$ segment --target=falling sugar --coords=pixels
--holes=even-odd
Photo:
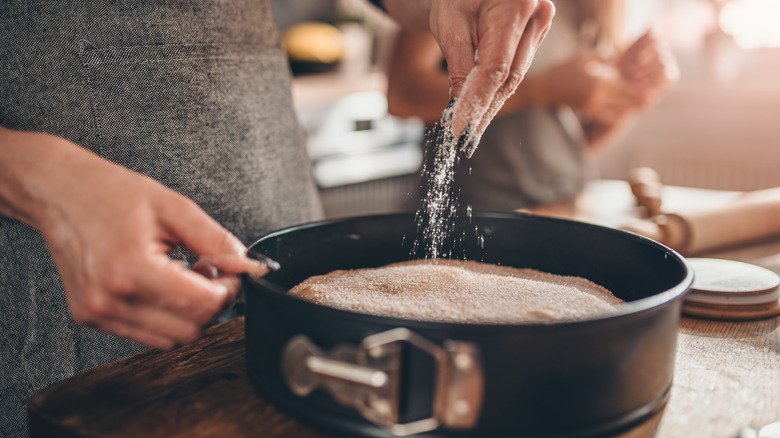
[[[434,155],[433,160],[427,160],[422,170],[424,189],[420,207],[416,215],[416,222],[418,234],[414,244],[414,253],[422,252],[425,258],[434,260],[440,257],[452,258],[452,245],[447,250],[447,243],[454,230],[458,207],[458,194],[453,184],[455,168],[460,156],[454,141],[451,128],[438,124],[431,129],[431,133],[426,140],[426,150]]]
[[[467,259],[462,247],[465,239],[474,239],[479,248],[484,248],[484,238],[477,227],[461,227],[459,232],[458,222],[462,224],[471,224],[471,206],[466,206],[465,211],[459,207],[459,191],[454,182],[456,170],[463,154],[454,141],[451,128],[438,123],[430,131],[426,138],[425,150],[434,157],[426,157],[422,172],[423,195],[416,216],[417,234],[412,251],[422,257],[434,260],[441,258],[452,259]],[[461,221],[458,217],[459,214],[465,215]]]
[[[469,230],[467,226],[457,235],[456,222],[471,223],[472,211],[471,206],[466,206],[464,221],[458,221],[458,214],[462,211],[459,207],[459,190],[454,183],[456,171],[462,154],[469,158],[476,148],[480,136],[475,134],[473,122],[467,125],[463,133],[456,139],[453,133],[452,124],[454,113],[459,102],[453,99],[444,110],[441,122],[431,127],[425,140],[425,149],[432,157],[426,156],[422,172],[423,195],[416,215],[417,235],[413,245],[413,254],[434,260],[439,258],[456,259],[466,259],[465,252],[461,251],[466,238],[475,238],[477,246],[484,249],[484,237],[476,226]]]

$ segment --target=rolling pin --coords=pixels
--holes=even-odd
[[[638,205],[644,209],[647,217],[652,217],[662,213],[662,197],[663,185],[658,174],[654,169],[646,167],[641,167],[629,170],[628,181],[629,185]]]
[[[775,235],[780,235],[780,187],[742,193],[735,200],[725,205],[688,212],[662,213],[645,220],[624,226],[623,229],[637,233],[658,241],[684,254],[693,254],[708,250],[741,243],[746,243]]]

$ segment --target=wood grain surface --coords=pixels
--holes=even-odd
[[[711,437],[736,438],[742,428],[750,426],[761,426],[780,419],[780,317],[749,322],[723,321],[683,318],[678,337],[678,349],[672,393],[660,426],[659,437]]]
[[[30,437],[216,437],[323,438],[328,436],[301,425],[279,412],[257,394],[249,381],[245,368],[243,316],[209,329],[204,337],[193,343],[169,352],[150,350],[67,379],[34,395],[27,406]]]

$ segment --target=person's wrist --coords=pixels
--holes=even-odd
[[[53,206],[60,197],[55,191],[62,189],[67,181],[57,181],[60,170],[68,166],[68,148],[79,148],[65,139],[44,133],[2,129],[0,133],[0,142],[3,152],[0,162],[0,168],[3,174],[0,178],[0,214],[23,222],[44,233],[51,223],[56,223],[57,209]]]
[[[0,214],[13,219],[21,221],[37,228],[37,215],[28,180],[33,179],[38,171],[35,164],[37,133],[25,132],[4,128],[0,128],[0,145],[2,149],[0,156]]]

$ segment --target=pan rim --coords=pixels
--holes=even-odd
[[[258,293],[258,288],[283,297],[279,299],[296,300],[302,306],[313,306],[320,311],[334,312],[333,317],[347,317],[368,322],[405,326],[410,328],[417,327],[429,329],[435,327],[445,330],[472,330],[483,331],[499,330],[504,331],[510,328],[529,330],[550,330],[554,327],[566,329],[602,321],[606,322],[630,317],[660,308],[674,301],[681,300],[693,284],[694,273],[690,263],[678,252],[656,241],[632,232],[591,223],[560,218],[542,216],[521,212],[514,213],[494,212],[474,212],[473,216],[486,219],[523,217],[527,220],[564,223],[568,226],[596,229],[600,232],[619,234],[625,238],[633,240],[642,245],[648,245],[663,253],[663,257],[670,257],[677,260],[685,271],[685,277],[669,289],[655,293],[650,296],[626,302],[621,308],[607,314],[599,314],[573,320],[565,320],[550,322],[478,323],[413,319],[365,313],[314,303],[286,293],[289,289],[271,281],[263,279],[258,280],[247,275],[242,276],[243,282],[254,286],[247,288],[249,293]],[[390,213],[386,214],[359,215],[313,221],[275,230],[254,241],[248,248],[252,248],[261,243],[298,230],[320,227],[358,220],[371,220],[413,217],[414,213]]]

